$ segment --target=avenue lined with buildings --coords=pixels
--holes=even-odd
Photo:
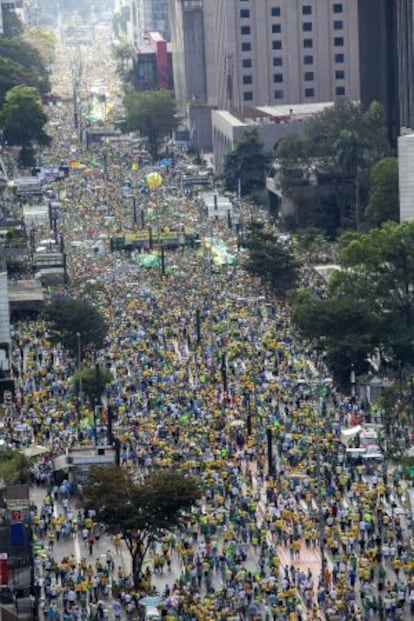
[[[14,322],[12,362],[17,389],[16,403],[4,428],[3,437],[23,448],[36,443],[48,450],[34,462],[32,498],[38,509],[31,514],[36,544],[35,574],[46,620],[130,619],[147,614],[138,602],[145,597],[159,597],[159,617],[188,621],[263,620],[268,621],[411,619],[414,613],[414,562],[408,489],[396,470],[389,471],[383,462],[350,458],[343,440],[342,430],[379,422],[354,397],[337,394],[317,353],[295,333],[286,304],[271,297],[241,267],[246,250],[240,249],[237,231],[228,218],[209,218],[196,196],[181,190],[179,170],[187,156],[176,152],[176,166],[136,165],[137,143],[104,142],[86,147],[80,141],[72,104],[80,116],[86,112],[81,93],[97,83],[105,86],[107,118],[120,111],[121,91],[109,54],[109,28],[103,25],[93,46],[79,49],[76,58],[62,45],[54,68],[53,89],[64,101],[49,108],[49,129],[54,141],[46,157],[51,166],[64,160],[72,163],[69,176],[50,185],[49,192],[60,205],[56,228],[63,235],[67,256],[68,283],[49,293],[80,296],[98,306],[109,326],[107,343],[97,357],[114,375],[105,399],[114,411],[113,432],[119,440],[120,464],[138,477],[154,468],[179,468],[198,477],[203,490],[203,501],[193,510],[186,528],[169,534],[151,549],[146,567],[146,582],[139,593],[132,588],[130,558],[120,537],[109,538],[92,513],[86,516],[81,508],[82,481],[73,483],[65,473],[54,480],[54,460],[67,450],[106,441],[107,414],[96,421],[86,404],[75,399],[72,378],[78,364],[60,347],[52,344],[42,319]],[[156,236],[179,227],[194,229],[202,243],[160,255],[152,266],[142,264],[143,253],[109,252],[109,238],[129,232],[148,234],[148,220]],[[220,241],[238,261],[218,266],[214,264],[212,246]],[[303,286],[323,288],[325,283],[306,265],[302,270]],[[147,193],[142,191],[149,173],[160,172],[163,184]],[[78,99],[73,96],[73,62],[83,65]],[[252,216],[249,207],[241,202],[237,208],[244,223]],[[35,231],[36,241],[50,237],[49,226]],[[134,207],[143,213],[142,227],[135,222]]]

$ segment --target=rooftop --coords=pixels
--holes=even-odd
[[[24,302],[28,301],[33,302],[44,302],[44,296],[42,287],[40,282],[36,280],[20,280],[16,281],[8,281],[8,294],[10,303],[17,302]]]
[[[218,114],[227,123],[232,126],[245,126],[269,124],[282,124],[291,122],[300,122],[313,114],[317,114],[334,105],[332,101],[331,102],[317,103],[269,106],[245,107],[242,111],[236,110],[226,111],[228,110],[221,110],[213,111],[213,115]]]
[[[273,117],[293,116],[294,117],[308,116],[313,114],[317,114],[334,105],[334,102],[321,102],[317,103],[292,104],[269,106],[260,106],[256,107],[257,110]]]

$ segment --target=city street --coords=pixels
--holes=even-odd
[[[38,510],[31,516],[35,539],[35,582],[40,589],[42,614],[47,621],[128,621],[145,615],[140,600],[157,597],[158,615],[170,621],[399,621],[414,618],[414,552],[408,496],[413,494],[400,469],[385,464],[381,456],[364,458],[349,438],[371,432],[380,443],[381,428],[375,415],[352,394],[342,394],[334,387],[320,351],[295,331],[288,303],[276,297],[244,268],[248,254],[240,234],[248,234],[248,222],[259,216],[275,235],[279,234],[266,212],[232,196],[231,215],[209,213],[198,190],[184,188],[183,179],[191,161],[190,155],[168,140],[168,162],[152,161],[142,140],[136,136],[91,139],[123,116],[121,83],[111,51],[111,25],[100,24],[90,45],[66,46],[60,40],[51,83],[58,100],[47,107],[52,144],[41,152],[45,165],[67,167],[68,175],[43,188],[49,218],[32,228],[33,254],[53,254],[59,243],[65,254],[66,281],[51,281],[45,289],[47,301],[70,296],[85,301],[100,312],[108,330],[100,350],[86,349],[78,331],[74,352],[55,342],[43,317],[17,319],[13,324],[12,366],[16,387],[16,404],[8,406],[2,430],[4,441],[25,450],[40,449],[33,459],[31,497]],[[201,489],[201,498],[187,514],[184,525],[163,534],[148,550],[140,583],[134,587],[130,555],[120,534],[108,535],[93,511],[85,515],[81,501],[85,471],[64,460],[79,448],[97,453],[109,439],[109,407],[121,468],[139,482],[152,472],[175,471],[194,476]],[[89,402],[75,374],[86,367],[110,373],[103,401]],[[327,284],[305,260],[296,244],[301,287],[324,293]],[[175,236],[183,240],[173,249],[163,242]],[[83,130],[90,129],[88,143]]]

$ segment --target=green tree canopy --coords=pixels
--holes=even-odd
[[[2,487],[6,485],[21,484],[27,484],[31,482],[30,465],[30,460],[21,452],[17,450],[8,450],[0,450],[0,486]]]
[[[0,39],[0,101],[2,102],[6,93],[10,88],[20,85],[32,86],[38,89],[40,93],[47,93],[50,89],[50,84],[47,66],[47,62],[40,52],[33,44],[27,34],[21,37]]]
[[[399,188],[398,165],[398,159],[393,157],[380,159],[372,168],[370,174],[370,183],[369,202],[366,211],[366,216],[369,223],[375,226],[377,226],[388,220],[399,221]]]
[[[293,304],[293,318],[306,337],[318,339],[338,367],[338,351],[340,355],[342,368],[349,370],[352,363],[361,374],[371,369],[368,360],[376,350],[382,353],[382,360],[387,362],[389,369],[399,369],[414,366],[414,223],[402,223],[388,222],[364,235],[356,232],[345,234],[340,241],[339,261],[341,269],[335,272],[330,278],[327,298],[315,298],[308,294],[296,299]],[[338,379],[338,370],[332,369]]]
[[[52,337],[56,342],[60,342],[65,348],[69,350],[75,358],[78,354],[78,347],[80,344],[81,354],[81,358],[85,351],[91,347],[96,350],[102,348],[104,344],[107,331],[107,326],[99,310],[94,306],[86,301],[74,298],[66,297],[58,297],[53,299],[46,307],[44,311],[44,316],[49,325],[49,329]]]
[[[162,142],[167,137],[171,135],[172,131],[178,127],[179,121],[176,102],[172,94],[166,90],[154,90],[143,92],[134,92],[125,96],[124,102],[126,113],[126,127],[128,131],[139,131],[141,135],[147,138],[149,151],[153,159],[157,159]]]
[[[295,287],[298,279],[298,271],[299,265],[295,258],[291,249],[275,234],[266,230],[263,223],[253,223],[249,224],[243,246],[248,249],[249,255],[244,264],[244,268],[253,276],[259,277],[268,290],[273,294],[279,297],[285,297],[288,291]]]
[[[341,98],[330,107],[306,120],[301,134],[294,137],[289,135],[278,143],[275,154],[281,169],[281,182],[283,192],[296,203],[298,210],[297,222],[300,227],[311,226],[322,228],[328,236],[335,236],[337,231],[358,224],[359,217],[357,211],[360,201],[364,202],[367,194],[369,172],[374,163],[389,153],[384,113],[381,105],[375,102],[366,110],[358,103]]]
[[[47,121],[47,117],[42,108],[42,103],[39,92],[36,88],[22,85],[11,88],[6,94],[3,106],[0,115],[0,123],[3,129],[5,141],[12,145],[19,145],[23,147],[35,142],[42,144],[48,144],[50,139],[43,129]]]
[[[167,531],[173,530],[185,520],[185,513],[190,511],[201,495],[201,491],[195,479],[185,476],[178,471],[155,471],[142,482],[138,482],[127,472],[119,467],[110,466],[91,468],[84,494],[85,507],[96,509],[98,520],[103,523],[110,534],[121,534],[131,555],[133,579],[135,588],[139,588],[142,574],[143,563],[151,543],[156,541]]]
[[[246,195],[253,191],[264,187],[265,181],[265,173],[271,157],[263,152],[263,145],[260,141],[258,132],[256,128],[249,128],[237,143],[233,151],[226,154],[224,164],[224,177],[226,188],[231,191],[237,191],[240,182],[240,187],[242,195]]]
[[[41,66],[44,72],[48,71],[48,67],[52,65],[55,59],[55,55],[57,40],[55,33],[51,30],[32,26],[25,29],[22,35],[22,40],[35,50],[41,61]]]

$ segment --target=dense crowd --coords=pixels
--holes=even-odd
[[[317,354],[296,335],[285,304],[268,296],[242,268],[244,250],[238,252],[239,265],[212,269],[211,256],[207,247],[166,253],[167,273],[138,265],[133,254],[109,253],[108,237],[133,228],[131,202],[121,190],[130,181],[146,219],[163,228],[192,226],[201,238],[222,238],[237,255],[237,237],[225,221],[210,221],[200,210],[199,202],[180,191],[175,168],[162,171],[164,185],[150,193],[139,193],[153,164],[133,171],[134,145],[82,147],[72,125],[71,103],[49,108],[53,141],[49,156],[51,163],[73,158],[86,165],[52,186],[52,192],[62,205],[58,226],[65,239],[70,280],[66,292],[97,304],[110,328],[105,348],[98,355],[114,375],[106,398],[114,411],[114,431],[120,442],[120,464],[140,476],[153,468],[177,467],[197,475],[203,488],[203,500],[186,529],[169,535],[151,549],[141,591],[133,590],[129,566],[121,562],[123,541],[116,536],[106,551],[103,547],[104,527],[75,505],[73,485],[66,479],[55,482],[51,459],[69,447],[94,443],[93,417],[87,403],[79,404],[72,384],[77,362],[60,347],[52,344],[42,319],[14,324],[13,370],[17,387],[16,405],[4,423],[4,438],[23,448],[33,443],[47,447],[49,452],[33,463],[33,482],[46,489],[43,501],[33,513],[34,532],[38,541],[35,569],[48,621],[104,618],[108,607],[112,618],[132,618],[141,610],[139,600],[146,595],[160,595],[166,620],[215,621],[254,619],[293,621],[325,619],[395,621],[414,614],[414,562],[412,540],[406,516],[406,490],[396,474],[383,465],[349,459],[340,430],[371,415],[353,399],[342,397],[333,388],[323,409],[317,388],[327,384],[325,369]],[[101,76],[116,107],[118,103],[117,79],[101,60],[102,40],[84,52],[83,74]],[[64,50],[57,57],[54,91],[71,92],[69,60]],[[60,555],[60,545],[77,537],[81,543],[81,558]],[[307,286],[322,287],[310,269],[302,273]],[[98,423],[98,439],[105,440],[105,414]],[[93,252],[92,243],[103,240],[103,252]],[[269,429],[273,445],[272,464],[268,458]],[[196,311],[200,312],[200,339],[196,333]],[[50,232],[38,230],[39,239]],[[223,381],[223,356],[227,375]]]

